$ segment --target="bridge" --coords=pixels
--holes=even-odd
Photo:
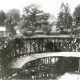
[[[10,39],[6,38],[4,38],[0,39],[1,43],[0,44],[1,58],[0,56],[1,62],[0,61],[1,67],[1,72],[4,78],[5,74],[6,75],[7,77],[12,75],[17,72],[18,72],[18,75],[21,71],[22,72],[26,69],[30,70],[31,68],[32,70],[32,66],[30,69],[28,65],[30,64],[34,66],[34,64],[37,68],[38,69],[39,67],[41,64],[37,64],[40,63],[41,63],[42,60],[42,65],[44,64],[46,64],[43,66],[45,66],[44,70],[46,70],[47,65],[49,67],[48,65],[53,66],[53,63],[51,61],[54,57],[55,59],[55,63],[59,57],[60,58],[64,57],[65,59],[68,58],[74,58],[74,62],[77,57],[77,61],[75,63],[77,62],[76,69],[78,70],[80,67],[80,52],[79,54],[80,50],[80,38],[78,37],[76,37],[68,35],[61,35],[51,36],[53,35],[48,36],[47,34],[47,36],[41,35],[43,36],[39,35],[41,36],[34,36],[21,38],[19,37]],[[6,74],[8,73],[9,73],[7,76]],[[41,67],[41,69],[40,72],[42,69]],[[36,70],[38,71],[39,71],[39,70]]]
[[[27,63],[31,61],[35,60],[39,58],[50,57],[55,57],[53,58],[60,57],[71,57],[80,58],[80,52],[75,53],[77,52],[48,52],[46,53],[39,53],[41,54],[38,53],[30,56],[26,56],[26,55],[16,59],[12,62],[11,63],[9,67],[12,69],[20,69]],[[80,63],[80,62],[79,61],[79,63]]]
[[[58,58],[62,58],[62,57],[66,59],[67,58],[75,58],[79,59],[77,60],[79,64],[78,63],[78,67],[76,64],[78,73],[80,71],[78,70],[80,66],[80,53],[79,52],[75,53],[77,52],[48,52],[46,53],[39,53],[41,54],[38,53],[28,56],[25,55],[19,58],[17,58],[12,62],[11,62],[9,66],[11,68],[9,69],[16,70],[16,72],[17,72],[18,69],[20,72],[26,71],[24,72],[27,72],[29,75],[29,73],[33,75],[33,73],[35,77],[37,75],[35,74],[39,75],[45,75],[47,77],[51,77],[52,74],[49,72],[47,74],[46,70],[46,66],[47,67],[51,66],[51,64],[53,64],[57,63]],[[32,66],[36,64],[35,63],[37,64],[37,60],[38,62],[38,64],[42,63],[41,64],[45,64],[46,63],[50,65],[43,65],[45,66],[43,67],[45,68],[40,68],[42,65]],[[45,63],[41,62],[41,60],[42,58],[42,61],[44,60],[44,62]],[[13,78],[15,73],[12,75]],[[16,76],[17,75],[20,73],[16,73]],[[39,72],[36,73],[36,71],[39,71]],[[40,59],[40,61],[38,61],[38,59]],[[39,70],[38,68],[39,68],[41,69]],[[45,70],[43,71],[42,69],[43,69]],[[37,77],[40,78],[39,76]],[[74,65],[73,63],[72,65]],[[45,76],[41,76],[43,77]],[[35,78],[36,80],[36,77]]]

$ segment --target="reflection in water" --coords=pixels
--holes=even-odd
[[[47,57],[45,58],[37,59],[30,62],[24,65],[21,71],[16,75],[14,74],[13,78],[17,79],[15,78],[22,79],[20,78],[25,79],[23,78],[28,79],[44,79],[53,78],[57,76],[54,74],[53,73],[54,69],[54,65],[58,60],[58,58],[54,57],[56,58],[52,57]]]
[[[60,59],[58,58],[52,58],[51,60],[54,65],[55,63],[56,62]]]
[[[72,71],[76,71],[78,66],[78,59],[76,58],[66,58],[60,57],[62,58],[52,57],[47,57],[45,58],[37,59],[30,62],[24,65],[22,69],[17,73],[18,74],[11,78],[20,79],[56,79],[57,77],[58,76],[59,76],[65,73],[65,72]]]

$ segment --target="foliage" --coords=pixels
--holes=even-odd
[[[13,35],[16,34],[15,26],[16,26],[19,21],[20,17],[20,15],[19,10],[15,9],[11,9],[13,10],[8,11],[6,15],[5,26],[6,24],[7,32]]]
[[[61,10],[59,14],[58,15],[57,28],[63,33],[66,31],[64,30],[70,29],[72,25],[72,16],[71,16],[68,4],[64,5],[64,3],[62,3],[61,8]]]
[[[75,33],[80,33],[79,29],[80,23],[80,3],[75,9],[73,14],[74,20],[75,25],[74,23],[74,29],[76,30]]]
[[[4,25],[4,21],[6,17],[6,15],[4,11],[0,11],[0,25]]]
[[[24,13],[20,22],[19,21],[19,26],[21,26],[21,32],[22,30],[24,34],[26,32],[27,34],[27,31],[31,31],[31,33],[33,33],[37,30],[44,31],[45,32],[49,32],[50,30],[49,21],[48,23],[49,14],[44,12],[41,10],[39,10],[39,6],[32,4],[31,5],[24,7]]]
[[[0,71],[1,75],[0,75],[3,79],[5,75],[6,77],[7,73],[6,72],[8,71],[8,67],[7,69],[9,63],[12,59],[11,55],[11,51],[12,51],[9,43],[11,40],[12,39],[6,38],[0,38],[0,67],[1,65],[0,69],[2,69]],[[12,52],[12,53],[13,53],[14,52]]]

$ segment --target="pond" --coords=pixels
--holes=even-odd
[[[54,57],[51,57],[47,58],[43,58],[37,59],[25,64],[22,68],[17,74],[12,77],[12,79],[38,79],[36,80],[41,79],[56,79],[57,77],[62,75],[67,72],[74,72],[78,70],[78,59],[76,58],[63,58],[65,57],[57,58],[55,59]]]

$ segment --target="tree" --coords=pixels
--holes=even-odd
[[[74,26],[74,28],[76,31],[75,32],[79,33],[80,31],[79,32],[80,24],[80,3],[75,9],[73,15],[75,25],[74,23],[75,28]]]
[[[68,4],[64,5],[64,3],[62,3],[61,8],[61,10],[59,14],[58,15],[57,27],[61,32],[62,33],[68,32],[68,29],[71,29],[72,23],[72,17],[70,13],[69,5]]]
[[[31,5],[24,7],[24,13],[20,22],[19,23],[20,28],[21,26],[21,31],[24,31],[22,32],[27,34],[27,32],[31,31],[31,33],[33,33],[37,30],[43,31],[47,33],[48,32],[50,31],[49,20],[48,22],[49,14],[44,12],[41,10],[39,10],[39,6],[37,5],[31,4]],[[46,30],[45,31],[45,29],[46,29]]]
[[[80,3],[75,9],[73,15],[74,19],[76,19],[76,24],[77,26],[80,21]]]
[[[6,17],[5,14],[5,12],[1,10],[0,13],[0,25],[4,25],[4,21]]]
[[[16,34],[15,25],[16,27],[19,21],[20,17],[20,15],[19,10],[15,9],[11,9],[13,10],[8,11],[6,15],[5,23],[7,30],[7,32],[11,34],[11,35],[15,35]]]

